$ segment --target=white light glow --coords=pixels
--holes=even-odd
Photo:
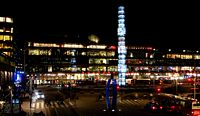
[[[126,57],[127,49],[125,45],[125,36],[126,32],[125,23],[125,15],[124,15],[125,13],[124,8],[123,6],[119,6],[118,9],[118,27],[117,31],[118,37],[118,55],[119,53],[118,58],[118,75],[119,81],[118,79],[119,86],[125,86],[126,82],[126,73],[127,69],[126,62]]]

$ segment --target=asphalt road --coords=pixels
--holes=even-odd
[[[112,115],[121,116],[123,115],[130,116],[134,114],[135,115],[156,116],[167,116],[167,114],[147,112],[143,110],[144,105],[150,100],[146,99],[130,99],[132,98],[125,99],[121,99],[123,100],[118,99],[117,106],[117,111],[114,112],[110,111],[103,111],[107,109],[105,100],[97,101],[97,96],[98,98],[99,93],[93,92],[88,92],[82,91],[77,92],[77,94],[79,98],[78,100],[73,100],[67,99],[62,103],[64,104],[59,104],[56,100],[58,99],[56,95],[58,89],[57,88],[47,87],[39,87],[39,89],[43,90],[45,94],[46,98],[47,96],[49,97],[53,100],[51,100],[51,105],[47,106],[46,104],[45,106],[46,112],[46,116],[68,116],[66,115],[75,116],[95,116]]]

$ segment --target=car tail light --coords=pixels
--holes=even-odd
[[[157,108],[154,106],[151,108],[154,110]]]
[[[171,109],[175,109],[175,106],[171,106]]]
[[[160,110],[161,109],[164,107],[160,106]]]

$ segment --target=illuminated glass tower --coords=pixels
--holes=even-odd
[[[118,9],[118,27],[117,31],[118,39],[118,82],[119,86],[125,86],[126,84],[126,77],[125,77],[127,69],[126,60],[126,56],[127,52],[125,44],[125,36],[126,32],[125,23],[125,15],[124,6],[119,6]]]

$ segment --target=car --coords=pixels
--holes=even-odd
[[[34,98],[37,99],[44,99],[45,97],[44,93],[40,90],[34,90],[33,95]]]
[[[151,101],[149,102],[144,106],[144,110],[147,111],[154,112],[158,112],[162,110],[162,106],[157,102],[155,101]]]

